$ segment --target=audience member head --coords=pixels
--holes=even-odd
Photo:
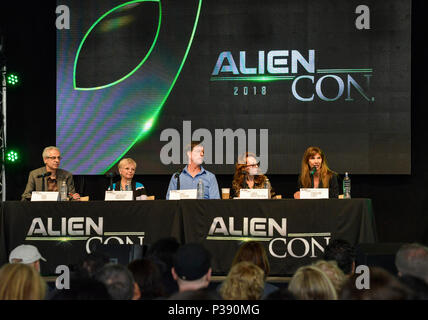
[[[173,277],[177,282],[180,292],[190,290],[197,290],[203,288],[208,287],[211,279],[211,255],[200,243],[190,243],[184,245],[179,248],[174,258],[174,262],[171,271]]]
[[[421,279],[428,283],[428,248],[420,244],[416,243],[410,244],[405,244],[401,246],[397,253],[395,258],[395,262],[398,272],[398,276],[408,275],[420,278]]]
[[[180,245],[176,238],[172,237],[164,238],[157,241],[150,246],[147,252],[147,256],[150,258],[155,258],[160,261],[164,263],[169,273],[173,264],[173,258],[177,251]]]
[[[128,269],[130,270],[133,275],[135,281],[138,285],[140,290],[141,295],[140,299],[153,299],[159,297],[165,296],[162,280],[162,276],[158,267],[156,263],[151,260],[147,259],[140,259],[132,262],[128,265]]]
[[[29,265],[33,266],[40,274],[40,260],[47,261],[46,259],[42,257],[40,253],[36,247],[32,245],[20,245],[11,251],[9,258],[9,263],[20,263]]]
[[[232,267],[238,263],[244,261],[252,262],[259,267],[264,271],[264,278],[266,279],[270,271],[270,267],[266,251],[262,245],[258,242],[253,241],[249,241],[242,244],[235,255],[232,263]]]
[[[423,280],[419,278],[407,275],[406,275],[399,277],[399,281],[412,291],[411,298],[413,300],[428,300],[428,284]]]
[[[305,266],[301,267],[296,271],[291,280],[288,287],[289,291],[299,300],[337,300],[337,293],[331,280],[323,271],[318,268],[314,266]]]
[[[410,290],[401,283],[392,275],[382,268],[374,267],[370,267],[368,276],[369,282],[369,289],[357,288],[357,283],[363,284],[361,279],[359,279],[362,275],[356,274],[352,275],[344,285],[341,292],[340,297],[341,300],[406,300],[410,298],[411,294]]]
[[[92,278],[84,277],[80,277],[76,278],[70,278],[70,288],[61,290],[57,289],[50,295],[50,300],[111,300],[111,297],[104,284]]]
[[[180,245],[176,238],[172,237],[167,238],[163,238],[157,241],[150,246],[149,247],[146,256],[157,264],[162,275],[162,280],[165,291],[166,297],[178,291],[178,287],[177,283],[172,276],[171,269],[173,266],[173,258],[178,249]]]
[[[17,263],[12,264],[5,264],[0,270],[0,300],[42,300],[45,298],[46,288],[46,284],[36,269],[29,265]]]
[[[355,265],[356,255],[355,249],[348,241],[337,239],[330,242],[325,248],[323,259],[327,261],[332,261],[332,260],[336,261],[338,266],[346,275],[350,275],[354,273],[355,269]]]
[[[341,289],[347,278],[344,273],[338,266],[336,261],[330,261],[320,260],[313,264],[313,265],[323,271],[329,278],[332,282],[334,287],[335,287],[337,294]]]
[[[223,299],[228,300],[259,300],[262,296],[264,288],[264,272],[261,268],[250,262],[246,261],[242,261],[234,265],[229,272],[220,289],[220,293]]]
[[[83,257],[78,265],[78,272],[80,276],[85,277],[91,277],[95,275],[101,268],[109,262],[109,257],[101,253],[99,253],[95,251],[96,252],[90,253],[92,254],[87,254]]]
[[[96,274],[95,278],[99,281],[105,285],[109,293],[113,300],[137,300],[140,298],[140,294],[138,286],[134,281],[134,279],[130,271],[126,267],[119,264],[108,263]]]

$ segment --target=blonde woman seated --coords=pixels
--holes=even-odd
[[[313,266],[305,266],[299,268],[295,273],[292,278],[289,284],[288,289],[298,300],[338,300],[338,295],[334,286],[330,279],[322,270],[317,267]]]
[[[239,157],[238,161],[235,166],[235,171],[234,178],[232,184],[232,189],[231,193],[232,198],[239,197],[241,189],[270,189],[269,196],[271,199],[275,194],[271,186],[269,179],[259,171],[259,163],[256,158],[254,154],[247,152],[245,154]]]
[[[265,281],[269,274],[270,270],[270,266],[266,251],[263,245],[258,242],[254,241],[247,241],[242,244],[239,248],[234,258],[232,263],[232,267],[237,264],[243,261],[247,261],[253,263],[259,267],[264,271],[264,288],[262,297],[263,299],[273,292],[277,291],[279,288]]]
[[[119,182],[113,184],[113,190],[118,191],[133,191],[133,200],[146,200],[147,196],[146,190],[142,183],[137,182],[133,179],[136,169],[136,163],[133,159],[129,158],[124,158],[119,162],[118,167],[119,172],[121,179]]]
[[[243,261],[233,266],[227,276],[220,289],[220,295],[225,300],[260,300],[262,296],[264,287],[264,274],[263,270],[251,262]]]

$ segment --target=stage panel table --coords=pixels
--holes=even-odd
[[[2,206],[1,229],[1,262],[5,263],[11,250],[22,243],[36,245],[40,252],[48,261],[42,262],[43,274],[52,275],[58,265],[76,264],[84,255],[87,250],[104,243],[115,244],[149,244],[161,238],[167,237],[179,233],[174,228],[180,228],[178,213],[179,201],[115,201],[107,202],[101,201],[79,202],[16,202],[4,202]]]
[[[374,216],[370,199],[336,199],[314,200],[273,200],[222,200],[208,201],[182,201],[180,205],[184,237],[183,242],[201,242],[209,249],[213,256],[213,270],[217,273],[227,273],[236,251],[243,241],[253,240],[261,242],[265,247],[270,263],[271,275],[292,275],[297,268],[322,258],[324,247],[333,239],[344,239],[355,245],[359,243],[373,243],[377,241],[377,237]]]
[[[265,246],[271,266],[271,275],[291,275],[299,266],[307,264],[322,257],[324,247],[333,239],[345,239],[354,245],[358,243],[373,243],[377,241],[375,221],[370,199],[283,200],[281,200],[187,200],[175,201],[157,200],[153,201],[107,202],[102,201],[84,202],[3,202],[1,210],[1,263],[5,263],[11,250],[18,245],[23,243],[36,245],[48,261],[42,264],[44,274],[53,274],[57,265],[76,263],[86,251],[103,243],[150,244],[161,238],[173,236],[183,243],[194,242],[201,242],[209,249],[213,257],[212,264],[214,274],[223,274],[227,273],[237,248],[245,241],[251,240],[258,241]]]

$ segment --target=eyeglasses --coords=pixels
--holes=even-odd
[[[63,158],[60,156],[57,157],[53,156],[48,156],[50,157],[45,157],[52,160],[59,159],[57,160],[61,160]]]
[[[255,164],[246,165],[246,167],[251,168],[259,167],[260,162],[259,162]]]

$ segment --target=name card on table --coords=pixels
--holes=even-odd
[[[186,190],[170,190],[169,200],[173,200],[190,199],[197,199],[197,189],[188,189]]]
[[[105,194],[105,201],[132,201],[133,199],[133,191],[106,191]]]
[[[328,199],[329,197],[329,189],[327,188],[301,188],[300,191],[300,199]]]
[[[240,189],[240,199],[269,199],[269,189]]]
[[[31,201],[58,201],[59,197],[59,192],[48,192],[34,191],[32,192]]]

